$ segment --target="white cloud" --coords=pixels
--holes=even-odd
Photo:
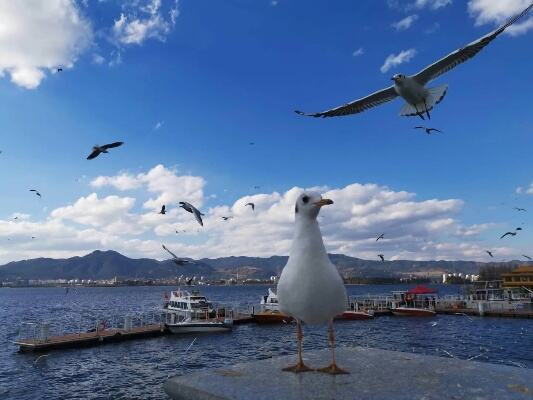
[[[392,27],[398,31],[406,30],[410,28],[413,23],[418,19],[418,15],[417,14],[413,14],[406,17],[401,20],[391,24]]]
[[[0,1],[0,77],[8,73],[12,82],[27,89],[34,89],[39,85],[46,75],[46,71],[54,71],[59,65],[63,68],[72,68],[79,56],[92,43],[92,30],[90,22],[84,17],[73,0],[39,0],[9,1]]]
[[[95,53],[94,53],[92,57],[92,62],[95,64],[100,65],[104,63],[105,62],[105,58],[99,54]]]
[[[407,6],[408,9],[420,9],[428,7],[429,8],[433,10],[436,10],[446,6],[452,4],[452,0],[415,0],[415,1]],[[494,0],[489,0],[492,1]]]
[[[396,54],[391,54],[385,59],[384,63],[380,68],[380,72],[385,73],[391,69],[399,65],[410,61],[416,54],[416,49],[409,49],[407,50],[402,50],[399,54],[395,55]]]
[[[179,12],[177,6],[177,1],[168,13],[168,18],[163,14],[161,8],[161,0],[150,0],[145,6],[141,6],[133,12],[129,13],[121,13],[120,17],[114,22],[113,29],[113,34],[115,38],[119,43],[127,45],[134,44],[140,45],[147,39],[154,38],[163,42],[174,26]]]
[[[357,57],[363,55],[364,53],[364,49],[361,47],[359,48],[352,53],[352,55],[353,57]]]
[[[164,122],[165,121],[159,121],[154,125],[153,130],[157,130],[161,128],[163,126]]]
[[[480,25],[490,23],[497,25],[501,25],[510,18],[516,15],[526,8],[531,3],[530,0],[500,0],[496,1],[492,0],[470,0],[468,3],[468,8],[469,12],[476,20],[476,25]],[[533,17],[523,19],[507,29],[506,33],[515,36],[526,33],[528,30],[533,29]]]

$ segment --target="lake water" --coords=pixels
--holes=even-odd
[[[16,340],[21,322],[44,321],[76,330],[80,322],[80,314],[85,325],[90,320],[103,319],[110,320],[115,316],[153,311],[161,307],[163,291],[169,291],[170,287],[119,287],[115,288],[72,288],[67,295],[63,288],[40,288],[0,289],[0,399],[167,399],[161,387],[167,377],[184,374],[200,369],[229,365],[240,362],[296,353],[294,325],[266,326],[246,325],[236,326],[232,333],[193,336],[189,335],[174,335],[124,342],[89,348],[50,351],[49,356],[35,364],[38,354],[19,353],[11,341]],[[481,355],[475,360],[533,368],[533,320],[485,318],[445,315],[439,315],[433,319],[415,318],[381,317],[369,321],[341,322],[335,323],[338,346],[364,346],[465,359]],[[203,294],[213,301],[245,307],[259,303],[260,296],[267,293],[267,286],[211,287],[201,287]],[[327,348],[326,327],[305,327],[304,350]],[[364,285],[347,287],[349,294],[385,293],[407,287],[403,286]],[[451,285],[438,287],[440,294],[457,293],[459,288]]]

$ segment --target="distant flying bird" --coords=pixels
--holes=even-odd
[[[520,231],[523,229],[520,227],[518,227],[514,230],[516,231]]]
[[[36,237],[34,236],[32,236],[31,239],[36,239]]]
[[[173,260],[172,260],[176,265],[181,266],[189,262],[190,261],[182,258],[180,258],[178,257],[163,244],[162,243],[162,248],[166,251],[172,256]]]
[[[249,145],[253,145],[256,143],[252,142],[249,142]]]
[[[301,115],[316,117],[332,117],[359,113],[392,100],[400,95],[406,102],[400,112],[401,116],[418,116],[424,120],[424,112],[430,120],[429,111],[444,98],[447,91],[447,85],[430,88],[425,87],[428,83],[462,63],[472,58],[506,29],[529,12],[533,5],[531,3],[526,9],[499,28],[457,50],[428,66],[421,71],[414,75],[408,76],[401,74],[397,74],[392,77],[394,85],[373,93],[367,96],[338,107],[321,112],[313,113],[307,113],[300,111],[294,111]]]
[[[421,129],[425,130],[426,134],[430,135],[432,131],[433,131],[441,133],[443,132],[435,128],[430,128],[422,126],[417,126],[413,129]]]
[[[521,211],[527,212],[525,211],[528,211],[524,208],[514,207],[515,210],[520,212]]]
[[[20,217],[16,216],[12,219],[16,220]]]
[[[254,189],[260,189],[260,186],[254,186]]]
[[[166,207],[167,206],[163,205],[160,212],[158,213],[164,215],[166,214]]]
[[[532,260],[532,258],[526,255],[523,255],[521,256],[529,260]]]
[[[384,233],[383,233],[376,238],[376,242],[380,240],[380,239],[384,239]]]
[[[493,255],[491,251],[487,250],[485,252],[491,257],[493,257]]]
[[[233,218],[233,216],[222,216],[222,218],[225,222],[226,221]]]
[[[378,254],[378,256],[381,260],[383,263],[385,260],[384,255],[382,254]]]
[[[57,72],[62,72],[63,70],[60,66],[58,69],[57,67]]]
[[[252,210],[255,210],[255,204],[251,202],[250,202],[246,204],[245,203],[245,207],[247,206],[251,206]]]
[[[115,143],[106,144],[101,146],[97,145],[93,146],[93,147],[91,154],[87,157],[87,160],[91,160],[97,157],[102,153],[108,153],[107,149],[115,148],[120,146],[124,144],[124,142],[113,142]]]
[[[37,196],[41,198],[42,197],[39,191],[34,189],[31,189],[28,191],[33,192],[37,195]]]
[[[507,236],[509,235],[514,236],[516,236],[517,232],[507,232],[505,233],[499,238],[502,239]]]
[[[205,215],[206,214],[201,213],[198,209],[191,204],[187,202],[179,202],[181,208],[191,213],[193,213],[196,219],[201,226],[203,226],[203,222],[201,217]]]

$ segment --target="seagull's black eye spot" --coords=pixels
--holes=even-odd
[[[302,196],[302,200],[304,204],[308,203],[309,199],[309,198],[308,196],[304,196],[303,198]]]

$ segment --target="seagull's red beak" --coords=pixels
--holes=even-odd
[[[330,205],[334,203],[331,199],[322,199],[314,203],[316,205],[320,207],[327,205]]]

